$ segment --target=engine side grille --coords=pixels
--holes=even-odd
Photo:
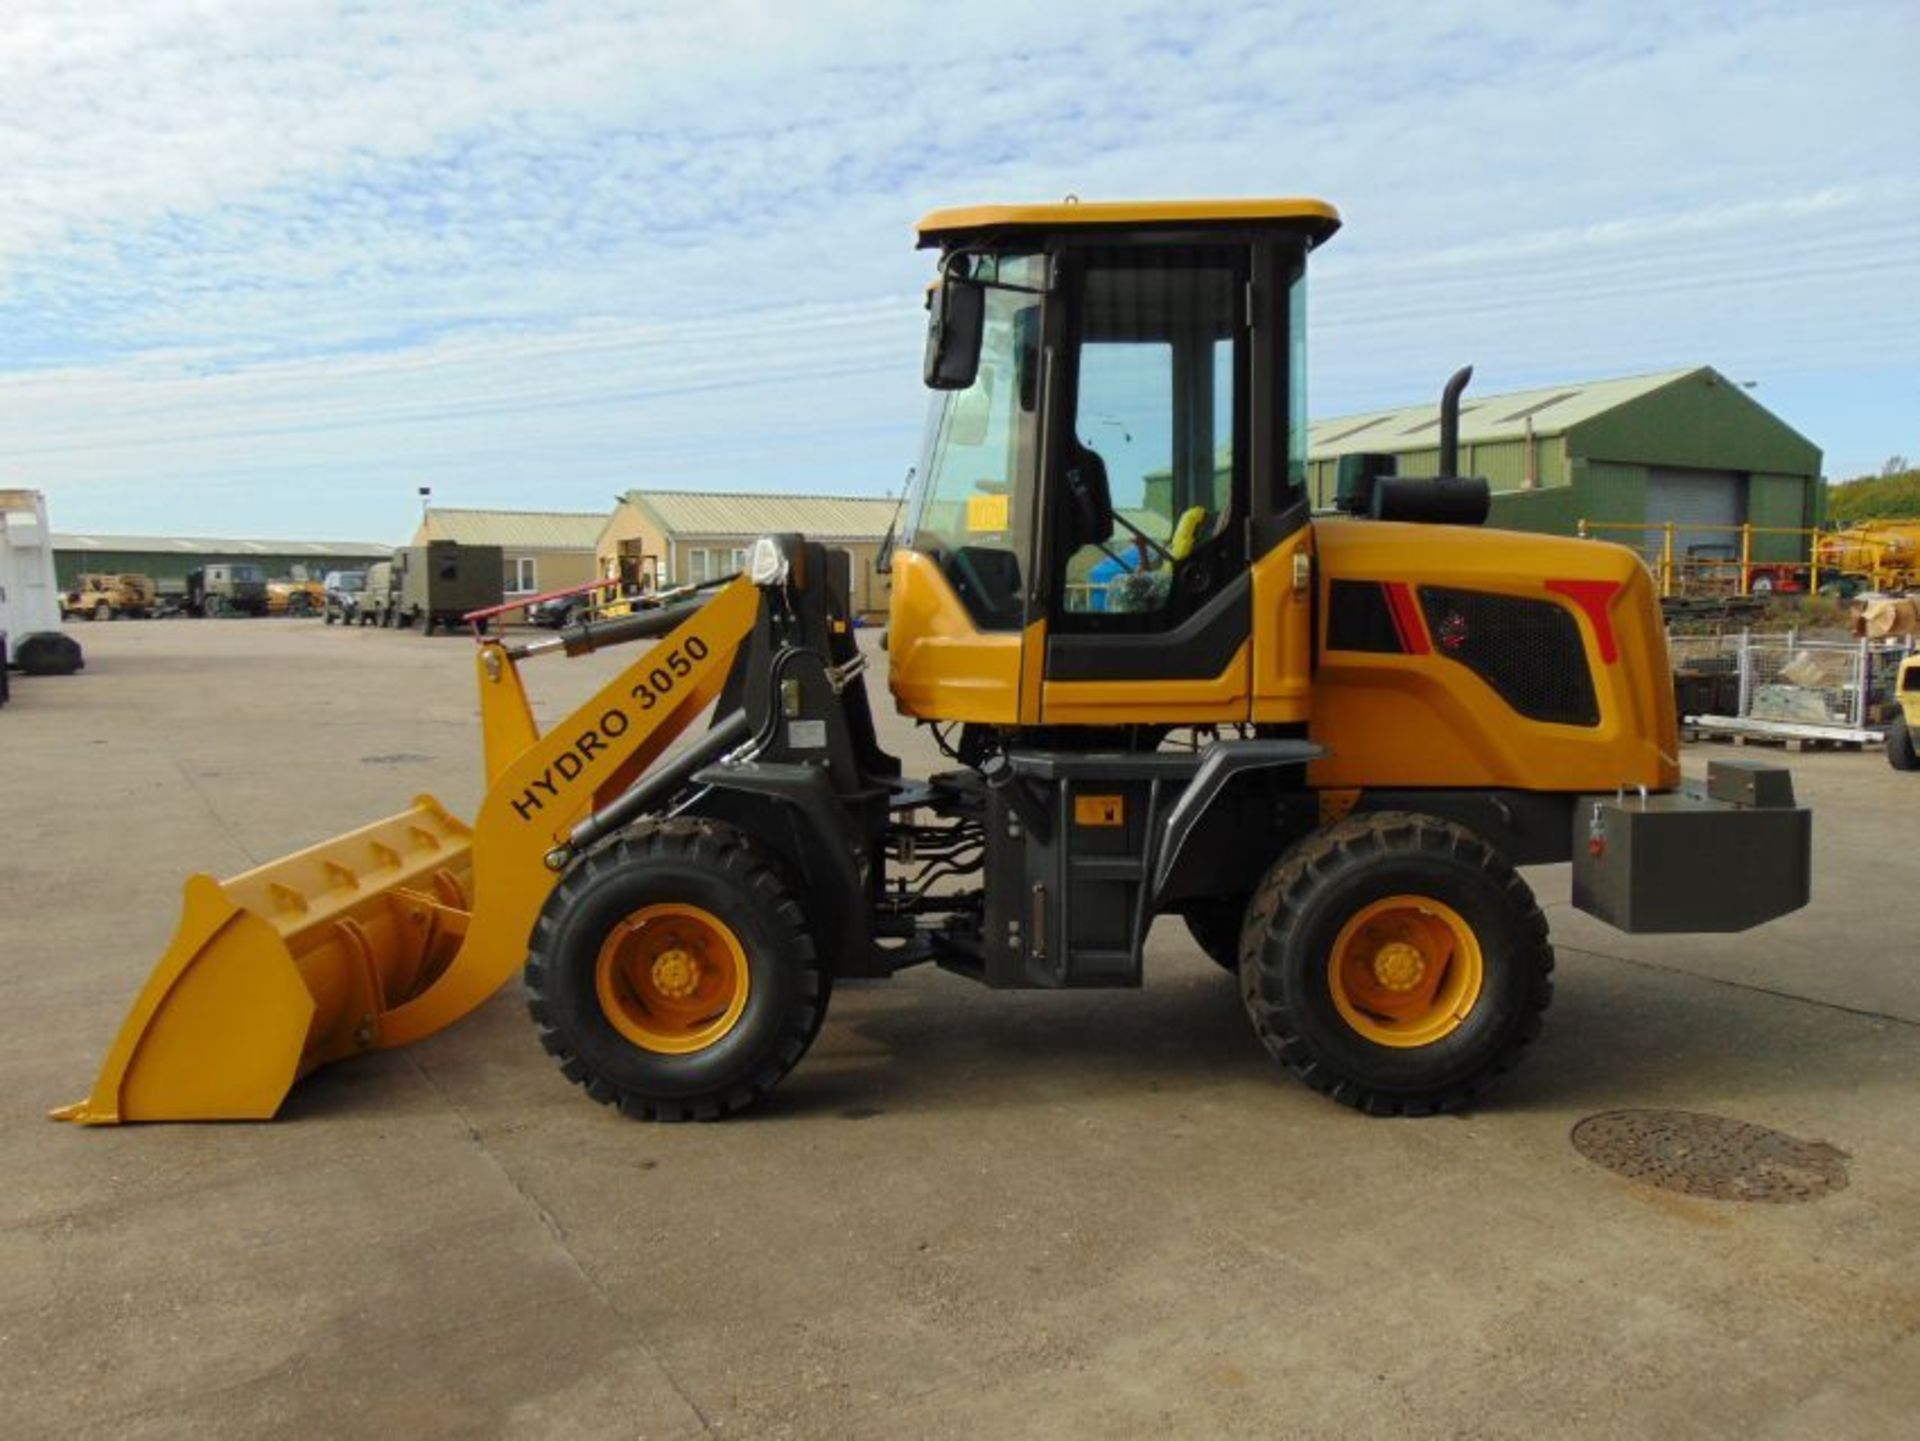
[[[1458,661],[1478,675],[1518,713],[1533,720],[1583,726],[1597,726],[1600,716],[1589,663],[1576,618],[1570,611],[1553,602],[1451,588],[1421,587],[1419,594],[1436,653]]]

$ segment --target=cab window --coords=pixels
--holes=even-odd
[[[1235,250],[1159,249],[1095,254],[1075,269],[1077,366],[1071,431],[1065,438],[1057,520],[1061,564],[1057,614],[1071,629],[1157,629],[1179,623],[1246,568],[1241,522],[1245,514],[1243,263]]]
[[[934,559],[980,629],[1018,630],[1024,622],[1032,499],[1039,427],[1039,346],[1044,258],[1030,255],[985,257],[980,274],[991,283],[986,293],[983,341],[977,376],[971,388],[934,395],[922,463],[918,471],[903,542]]]

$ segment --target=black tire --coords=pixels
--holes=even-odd
[[[1887,731],[1885,741],[1887,755],[1889,762],[1894,769],[1905,772],[1920,770],[1920,753],[1916,749],[1913,735],[1904,713],[1895,716]]]
[[[90,618],[95,621],[111,621],[113,617],[113,611],[109,604],[102,602],[93,608]]]
[[[543,1044],[570,1080],[629,1117],[656,1121],[713,1120],[742,1110],[766,1096],[807,1050],[824,1020],[832,976],[820,962],[800,904],[772,860],[737,830],[709,821],[679,821],[646,826],[582,858],[549,898],[535,926],[526,973],[530,1010]],[[621,1031],[602,1005],[595,985],[600,949],[618,925],[642,907],[658,904],[694,905],[731,928],[746,956],[748,984],[745,1006],[730,1029],[702,1049],[675,1056],[644,1048]]]
[[[1189,934],[1202,951],[1217,964],[1229,972],[1238,972],[1240,939],[1248,908],[1247,897],[1233,898],[1213,898],[1189,903],[1182,914]]]
[[[1295,844],[1269,871],[1250,902],[1241,948],[1242,995],[1256,1031],[1269,1053],[1313,1088],[1374,1115],[1425,1114],[1456,1109],[1480,1098],[1538,1034],[1552,994],[1553,953],[1545,920],[1529,888],[1503,857],[1479,837],[1458,825],[1424,815],[1386,812],[1348,819]],[[1470,929],[1481,958],[1480,989],[1452,1030],[1421,1045],[1397,1046],[1368,1037],[1341,1013],[1331,973],[1334,943],[1349,920],[1375,902],[1398,894],[1439,901]]]

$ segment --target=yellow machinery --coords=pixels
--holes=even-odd
[[[1877,591],[1897,591],[1920,583],[1920,521],[1862,521],[1820,536],[1817,543],[1820,568]]]
[[[63,618],[105,621],[121,617],[145,618],[152,615],[157,605],[157,587],[149,576],[137,573],[84,573],[76,577],[74,588],[62,594],[60,604]]]
[[[1889,761],[1894,769],[1904,771],[1920,770],[1920,654],[1908,656],[1902,663],[1895,679],[1896,711],[1890,720],[1885,743]]]
[[[295,617],[306,617],[322,614],[326,603],[326,591],[323,582],[303,580],[269,581],[266,588],[268,614]]]
[[[894,705],[931,729],[952,767],[912,779],[877,744],[850,622],[845,556],[791,535],[757,541],[747,573],[526,642],[480,637],[476,657],[488,794],[470,828],[425,796],[394,817],[226,882],[192,878],[179,931],[127,1019],[90,1097],[59,1114],[81,1122],[271,1116],[296,1078],[324,1062],[416,1040],[459,1019],[522,968],[536,1030],[568,1078],[631,1116],[717,1118],[764,1097],[813,1041],[837,978],[886,976],[925,961],[994,988],[1138,986],[1153,918],[1173,913],[1237,980],[1258,1040],[1314,1088],[1369,1112],[1424,1113],[1468,1104],[1511,1066],[1538,1029],[1552,989],[1547,926],[1516,866],[1571,860],[1573,903],[1627,931],[1744,930],[1806,902],[1811,828],[1784,770],[1742,763],[1683,785],[1658,598],[1634,554],[1615,546],[1484,530],[1486,484],[1452,475],[1462,372],[1438,408],[1442,476],[1397,476],[1388,457],[1358,457],[1342,480],[1339,513],[1313,514],[1304,487],[1304,268],[1339,219],[1317,200],[973,208],[927,216],[920,240],[938,252],[924,377],[938,399],[892,561],[888,667]],[[638,658],[563,722],[538,733],[519,676],[533,658],[643,642]]]

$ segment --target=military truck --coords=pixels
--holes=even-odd
[[[60,595],[61,618],[105,621],[120,617],[148,618],[153,614],[158,602],[157,586],[150,576],[137,573],[83,573],[76,577],[74,587]]]
[[[363,589],[357,601],[353,617],[359,624],[389,628],[395,625],[399,603],[398,582],[398,568],[393,562],[375,562],[366,571]]]
[[[190,615],[212,617],[239,615],[258,616],[266,614],[268,607],[268,589],[265,573],[260,566],[247,563],[209,564],[190,571],[187,578],[186,610]]]
[[[423,545],[406,547],[397,552],[393,563],[398,597],[394,610],[394,623],[406,629],[418,621],[429,636],[438,627],[451,630],[460,626],[462,616],[471,611],[501,604],[504,594],[503,552],[500,546],[463,544],[449,540],[435,540]]]

